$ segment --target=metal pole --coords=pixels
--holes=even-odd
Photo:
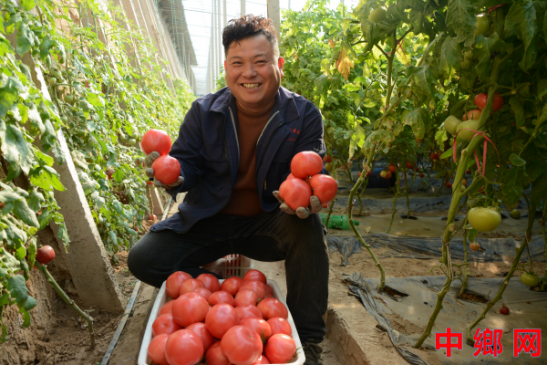
[[[279,0],[267,0],[267,12],[268,16],[272,21],[276,31],[276,35],[278,40],[280,39],[280,11]]]
[[[245,0],[240,0],[241,8],[241,16],[247,15],[246,14],[246,4]]]

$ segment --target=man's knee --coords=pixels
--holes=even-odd
[[[143,236],[129,251],[127,263],[129,271],[136,277],[142,281],[142,275],[147,267],[146,260],[147,255],[143,246]]]

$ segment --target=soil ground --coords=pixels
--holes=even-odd
[[[326,316],[329,332],[322,345],[325,365],[394,364],[406,364],[402,357],[396,352],[386,333],[376,328],[376,322],[357,299],[350,295],[341,275],[359,272],[366,278],[379,278],[379,271],[367,252],[363,251],[352,255],[347,266],[341,266],[342,256],[337,252],[330,253],[329,308]],[[57,299],[50,330],[47,336],[38,336],[32,340],[38,343],[37,350],[43,352],[39,362],[26,362],[22,357],[19,364],[62,365],[100,364],[122,316],[114,317],[106,313],[91,313],[95,320],[95,329],[97,336],[97,347],[92,353],[88,348],[89,340],[86,328],[77,319],[77,315],[61,301]],[[148,315],[157,291],[142,282],[132,311],[110,359],[110,365],[135,365]],[[418,220],[403,220],[396,216],[390,233],[398,236],[441,237],[445,223],[439,218],[447,213],[436,215],[418,216]],[[438,259],[385,258],[381,260],[387,277],[430,276],[430,270],[438,264]],[[132,295],[136,280],[127,269],[127,252],[116,253],[119,263],[114,269],[123,293],[128,300]],[[358,228],[363,236],[386,231],[391,218],[390,214],[353,217],[361,222]],[[511,261],[492,263],[470,263],[469,268],[472,277],[496,277],[509,270]],[[277,282],[282,292],[286,293],[284,262],[269,263],[255,262],[255,267]],[[527,220],[504,219],[501,226],[493,232],[492,237],[521,236]],[[403,334],[420,333],[422,329],[400,317],[389,316],[392,327]],[[411,349],[430,364],[440,364],[432,350]],[[329,235],[352,236],[353,232],[329,229]],[[535,271],[543,272],[545,263],[535,263]],[[535,224],[534,235],[540,234],[540,225]],[[176,203],[168,214],[176,213]]]

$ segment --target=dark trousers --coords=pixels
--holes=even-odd
[[[141,238],[130,251],[128,259],[129,269],[139,280],[159,288],[170,274],[176,271],[184,271],[195,277],[208,271],[199,267],[230,254],[240,254],[258,261],[271,262],[285,260],[285,265],[288,294],[286,300],[296,325],[300,338],[304,341],[308,339],[321,341],[326,333],[326,325],[322,317],[327,310],[329,265],[325,231],[318,214],[313,214],[305,220],[276,209],[272,212],[249,217],[218,215],[199,221],[186,234],[167,229],[155,232],[150,232]]]

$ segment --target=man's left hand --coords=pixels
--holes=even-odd
[[[289,207],[280,196],[278,191],[273,191],[273,194],[276,198],[281,204],[280,209],[287,214],[296,215],[300,218],[303,219],[307,218],[310,214],[318,213],[321,211],[322,207],[321,203],[317,196],[310,196],[310,203],[309,207],[297,207],[296,211]]]

